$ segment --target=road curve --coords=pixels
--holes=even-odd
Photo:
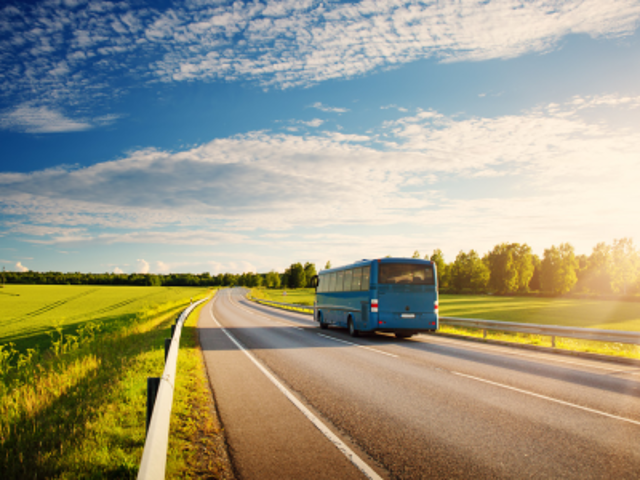
[[[202,311],[198,325],[205,361],[237,476],[242,479],[301,478],[640,478],[640,368],[490,345],[427,335],[404,341],[384,334],[352,339],[341,329],[319,330],[308,316],[277,310],[247,302],[241,289],[222,290]]]

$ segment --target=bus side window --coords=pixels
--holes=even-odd
[[[346,270],[344,273],[344,291],[351,291],[352,289],[352,284],[353,270]]]
[[[370,267],[364,267],[362,270],[362,279],[361,283],[362,287],[360,287],[364,290],[369,290],[370,286]]]
[[[362,268],[356,268],[358,269],[354,269],[353,273],[352,288],[350,288],[354,291],[360,291],[362,290],[361,286],[362,276]]]
[[[335,286],[336,274],[334,273],[332,273],[328,275],[329,279],[327,292],[334,292],[335,290]]]
[[[335,292],[339,292],[343,291],[343,285],[344,271],[340,271],[336,272],[336,283]]]
[[[326,289],[327,277],[327,275],[319,275],[318,278],[318,283],[317,292],[320,293],[324,293]]]

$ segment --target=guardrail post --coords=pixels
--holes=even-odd
[[[487,329],[483,329],[483,339],[486,339],[487,337]]]
[[[556,346],[556,338],[555,336],[551,336],[551,344],[552,348],[555,348]]]
[[[148,434],[149,427],[151,420],[152,414],[160,384],[161,377],[147,377],[147,392],[146,415],[146,431]]]

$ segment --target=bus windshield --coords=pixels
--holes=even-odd
[[[432,265],[425,265],[406,263],[381,263],[379,270],[379,284],[400,284],[423,285],[435,285],[434,276],[434,271]]]

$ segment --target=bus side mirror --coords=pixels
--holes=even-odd
[[[311,279],[310,283],[312,288],[317,289],[319,284],[319,277],[318,275],[314,275]]]

